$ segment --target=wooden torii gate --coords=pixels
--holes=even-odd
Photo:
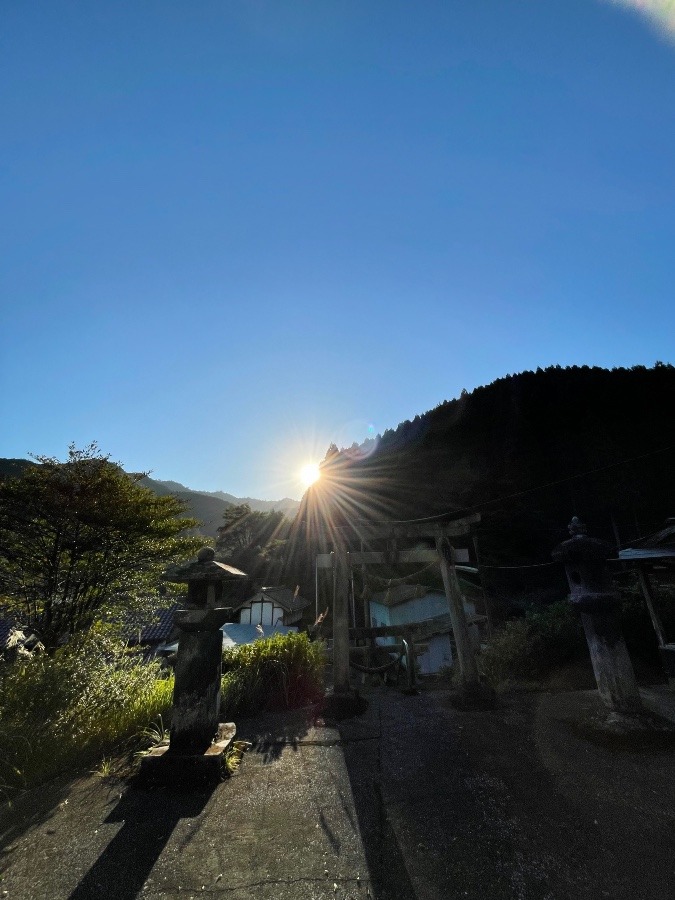
[[[443,523],[433,521],[407,524],[373,525],[358,525],[358,537],[364,544],[374,540],[433,540],[435,547],[421,547],[398,551],[395,559],[401,563],[424,562],[438,562],[444,584],[457,651],[460,673],[460,686],[466,694],[480,692],[480,679],[468,629],[461,591],[456,572],[457,553],[453,543],[457,538],[468,537],[480,520],[480,514],[475,514]],[[317,568],[335,568],[335,590],[333,610],[333,666],[334,694],[350,694],[349,665],[349,595],[350,567],[356,565],[381,564],[387,560],[388,554],[383,551],[349,551],[348,536],[357,533],[355,528],[342,528],[333,533],[334,552],[317,555]]]

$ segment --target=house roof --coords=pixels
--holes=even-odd
[[[635,541],[631,547],[620,551],[618,555],[620,560],[654,560],[675,559],[675,518],[668,518],[663,529],[652,535]]]
[[[220,629],[223,634],[223,648],[228,649],[245,644],[250,644],[257,640],[271,637],[278,634],[286,635],[290,633],[297,633],[297,627],[277,625],[273,626],[264,626],[261,633],[258,626],[254,625],[235,623],[226,623]],[[178,642],[176,641],[159,648],[160,653],[167,654],[177,651]]]
[[[180,604],[174,603],[170,607],[154,611],[154,620],[148,624],[141,626],[139,636],[139,628],[135,629],[129,640],[129,644],[158,643],[167,640],[170,636],[173,629],[173,618],[175,610],[179,608]]]
[[[286,635],[290,632],[297,633],[297,627],[277,625],[273,626],[263,626],[261,632],[256,625],[251,625],[235,623],[227,623],[220,628],[223,634],[223,648],[226,649],[244,644],[250,644],[257,640],[271,637],[278,634]]]
[[[157,621],[143,627],[141,634],[141,642],[159,641],[166,640],[169,636],[173,627],[173,615],[179,604],[175,603],[170,608],[154,611]]]
[[[257,600],[270,600],[281,607],[288,612],[295,612],[300,611],[309,606],[311,601],[306,600],[298,595],[298,596],[289,588],[281,586],[262,587],[258,592],[235,607],[235,611]]]

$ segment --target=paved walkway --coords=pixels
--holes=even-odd
[[[675,896],[675,739],[666,731],[636,738],[608,735],[597,727],[604,715],[594,693],[520,695],[506,700],[496,712],[455,712],[443,690],[407,697],[390,688],[369,693],[369,708],[362,715],[336,724],[310,723],[299,713],[239,722],[239,736],[256,741],[235,776],[206,794],[143,790],[94,778],[57,782],[24,798],[14,811],[0,815],[0,897],[34,900],[115,900],[194,897],[368,900],[445,900],[468,897],[543,900],[600,898],[670,900]],[[675,719],[675,701],[665,690],[651,694],[654,702]]]

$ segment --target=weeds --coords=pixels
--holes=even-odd
[[[103,757],[100,767],[107,768],[106,760],[110,753],[130,748],[149,722],[170,708],[173,680],[160,677],[159,665],[144,662],[127,651],[123,643],[104,632],[95,630],[74,640],[53,655],[39,654],[27,659],[20,659],[0,672],[0,779],[8,794],[33,785],[70,769],[82,768]]]
[[[232,775],[239,766],[244,753],[250,749],[252,745],[251,742],[239,740],[240,741],[234,741],[228,749],[225,755],[225,766],[228,774]]]
[[[543,678],[558,666],[584,655],[586,646],[578,613],[568,602],[558,602],[543,608],[531,608],[524,619],[511,620],[493,636],[488,647],[477,659],[481,674],[490,685],[500,692],[516,685],[530,688],[537,687]]]
[[[221,708],[224,721],[239,715],[250,715],[266,710],[295,708],[317,700],[323,695],[323,671],[325,663],[325,651],[322,643],[309,641],[305,634],[290,633],[286,635],[278,635],[243,646],[224,651]]]

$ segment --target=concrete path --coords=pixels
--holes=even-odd
[[[369,896],[367,869],[338,730],[311,727],[297,715],[248,724],[248,734],[259,742],[247,753],[237,774],[210,792],[177,793],[164,790],[144,790],[89,777],[72,785],[56,784],[48,792],[35,792],[18,805],[13,823],[7,815],[3,823],[9,843],[1,855],[0,896],[22,900],[126,900],[137,897],[154,898],[226,897],[230,900],[314,900]]]
[[[114,900],[215,896],[237,900],[252,898],[339,898],[343,900],[448,900],[467,897],[545,900],[593,898],[671,900],[675,895],[675,739],[671,730],[640,737],[610,736],[598,727],[604,715],[594,692],[513,696],[494,712],[457,713],[444,690],[407,697],[390,688],[368,693],[369,707],[362,715],[336,724],[310,723],[300,713],[239,722],[239,736],[255,741],[236,775],[206,794],[150,791],[88,777],[73,784],[61,780],[27,796],[12,810],[0,814],[0,896],[19,900]],[[672,696],[661,690],[651,697],[656,709],[675,712]]]

